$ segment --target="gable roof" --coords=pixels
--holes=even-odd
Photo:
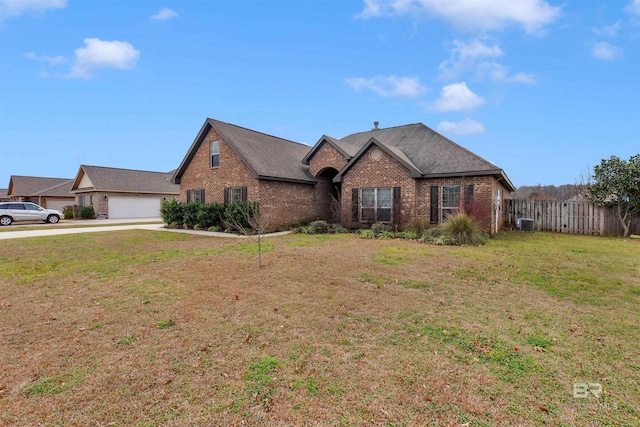
[[[85,165],[81,165],[74,181],[72,180],[71,192],[76,193],[89,191],[122,192],[158,194],[179,194],[179,186],[171,183],[171,179],[175,171],[167,172],[158,172],[106,167]],[[85,177],[89,180],[83,181],[91,185],[84,187],[79,187]]]
[[[351,168],[371,145],[375,144],[385,151],[410,170],[412,178],[431,178],[461,176],[494,175],[499,179],[503,180],[505,187],[511,191],[516,189],[506,176],[503,170],[433,130],[421,123],[395,127],[376,129],[370,131],[352,134],[336,141],[343,151],[352,156],[349,162],[337,176],[335,180],[340,180],[345,173]]]
[[[214,129],[219,135],[238,155],[251,172],[254,178],[281,181],[315,184],[317,180],[309,173],[308,166],[302,164],[302,160],[309,151],[309,146],[220,121],[208,118],[204,124],[173,177],[173,182],[179,185],[182,176],[210,129]]]
[[[74,179],[64,178],[51,178],[45,177],[19,176],[11,175],[8,191],[9,196],[27,197],[34,196],[65,197],[73,197],[70,193],[70,185]]]
[[[7,199],[9,199],[8,193],[8,189],[0,189],[0,200]]]

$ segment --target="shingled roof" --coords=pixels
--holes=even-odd
[[[154,194],[179,194],[179,186],[171,183],[171,179],[175,171],[167,172],[162,172],[146,171],[86,165],[81,165],[71,188],[72,193],[78,193],[90,191],[115,192],[141,193]]]
[[[8,189],[0,189],[0,201],[9,200],[8,191]]]
[[[209,131],[212,127],[220,136],[238,155],[251,172],[254,178],[281,181],[315,184],[316,180],[309,172],[308,167],[300,162],[310,150],[309,146],[227,123],[209,118],[205,122],[178,169],[174,177],[174,182],[179,185],[181,177]]]
[[[504,185],[511,191],[516,190],[502,169],[482,158],[421,123],[417,123],[397,127],[383,128],[353,134],[338,140],[332,141],[350,156],[348,165],[342,170],[337,178],[339,180],[346,172],[373,143],[388,153],[411,171],[411,175],[416,178],[431,178],[461,176],[494,175],[504,181]]]
[[[20,197],[45,196],[52,197],[71,197],[70,188],[73,179],[65,178],[52,178],[44,177],[22,176],[18,176],[12,175],[10,181],[8,191],[9,196]]]

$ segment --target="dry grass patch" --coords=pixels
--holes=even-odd
[[[290,235],[269,239],[264,269],[257,269],[251,243],[182,234],[134,230],[125,232],[85,234],[5,241],[0,256],[1,325],[0,424],[13,425],[304,425],[316,420],[321,425],[601,425],[631,425],[637,420],[640,403],[639,326],[640,246],[627,240],[534,233],[511,233],[492,239],[486,247],[449,248],[402,241],[370,241],[347,235],[326,237]],[[603,393],[599,399],[574,399],[573,383],[602,383]]]

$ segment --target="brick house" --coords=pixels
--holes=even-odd
[[[352,227],[379,221],[399,225],[418,217],[438,225],[450,214],[462,208],[475,215],[488,232],[494,233],[501,225],[500,205],[496,200],[508,198],[515,188],[501,169],[420,123],[382,129],[375,123],[375,129],[350,135],[340,139],[324,136],[312,147],[212,119],[207,119],[173,177],[173,181],[180,186],[180,199],[184,201],[218,202],[225,204],[243,200],[259,201],[269,228],[318,219],[341,222]]]
[[[81,165],[72,183],[70,191],[75,200],[75,204],[79,206],[93,206],[95,213],[99,216],[103,215],[113,219],[120,218],[159,218],[161,202],[169,198],[177,198],[179,194],[179,186],[170,182],[175,171],[167,172],[144,171],[85,165]]]
[[[35,203],[45,208],[51,209],[62,210],[64,206],[73,205],[74,198],[70,191],[73,180],[68,178],[56,178],[12,175],[9,182],[9,186],[7,190],[7,197],[12,201],[23,201]]]

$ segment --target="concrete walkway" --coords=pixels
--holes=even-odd
[[[129,222],[137,222],[137,224],[131,224],[95,227],[63,227],[64,223],[59,227],[49,227],[36,230],[28,230],[6,231],[0,232],[0,240],[22,238],[63,235],[72,234],[96,232],[103,232],[129,230],[135,229],[172,232],[190,234],[213,237],[234,238],[247,238],[247,236],[218,232],[214,232],[195,230],[190,230],[170,229],[164,228],[164,223],[160,222],[152,224],[140,224],[139,222],[157,221],[157,219],[146,220],[142,219],[134,219],[130,220],[90,220],[82,221],[82,225],[111,224],[121,224]],[[271,233],[263,236],[264,237],[278,236],[290,233],[288,230],[284,232]]]

